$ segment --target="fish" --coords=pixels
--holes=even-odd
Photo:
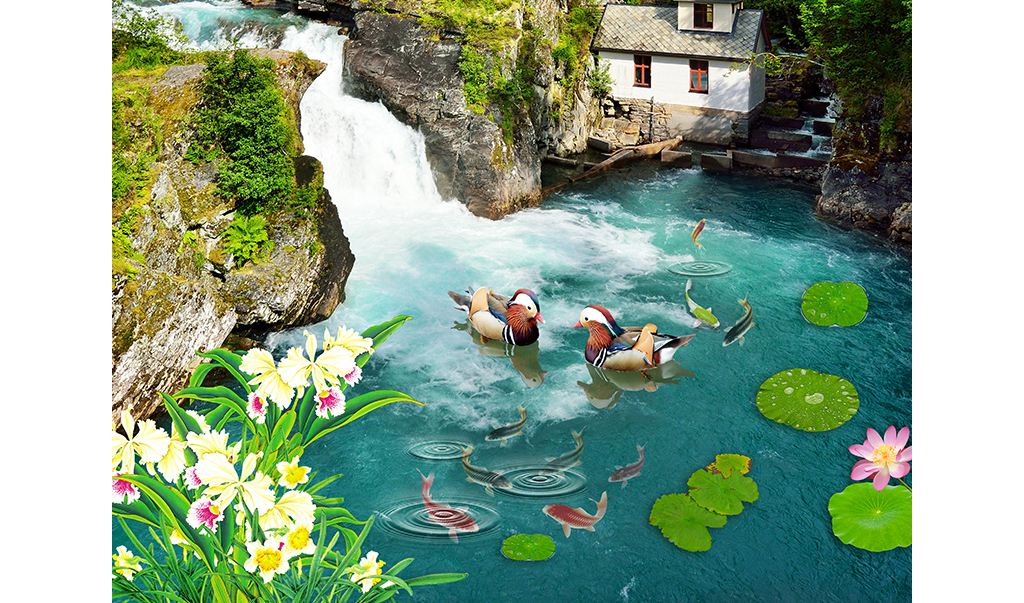
[[[746,309],[745,313],[737,323],[729,329],[725,336],[723,343],[723,348],[738,340],[741,346],[744,342],[744,335],[754,324],[752,317],[752,309],[746,298],[742,300],[738,300],[738,303]]]
[[[689,309],[693,316],[699,320],[701,324],[713,328],[717,328],[720,324],[718,319],[712,313],[710,307],[705,309],[697,304],[689,297],[688,293],[692,285],[692,281],[688,278],[685,288],[684,295]]]
[[[458,543],[457,532],[465,532],[474,533],[479,531],[478,524],[466,513],[467,507],[452,508],[448,505],[436,502],[430,498],[430,491],[434,478],[433,471],[425,478],[420,471],[422,479],[422,499],[428,514],[429,521],[447,528],[449,536],[453,542]]]
[[[610,482],[622,482],[622,488],[626,487],[628,480],[639,475],[644,462],[645,454],[644,450],[645,446],[637,445],[637,450],[639,454],[639,460],[632,464],[622,467],[616,466],[616,470],[612,473],[608,480]]]
[[[691,235],[694,244],[699,248],[704,247],[699,243],[697,241],[697,239],[705,227],[706,223],[706,219],[702,219],[695,225]]]
[[[497,428],[484,437],[485,441],[492,441],[501,440],[501,447],[505,446],[507,442],[507,438],[513,437],[521,434],[527,418],[527,412],[525,407],[519,405],[518,410],[521,416],[521,420],[511,424]]]
[[[570,468],[580,464],[580,460],[584,446],[581,432],[572,431],[571,434],[577,444],[575,449],[556,458],[547,458],[547,464],[539,471],[543,475],[561,473]]]
[[[468,460],[473,451],[472,445],[467,448],[463,448],[462,465],[467,475],[467,481],[483,485],[488,495],[494,496],[494,488],[511,489],[513,484],[506,478],[499,473],[487,470],[486,468],[471,465]]]
[[[591,515],[580,508],[572,508],[562,504],[553,504],[544,506],[542,511],[562,525],[564,534],[568,539],[572,528],[583,529],[590,531],[595,531],[594,525],[604,516],[607,506],[607,493],[603,491],[600,501],[591,501],[597,503],[597,510],[595,515]]]

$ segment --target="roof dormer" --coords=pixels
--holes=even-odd
[[[685,31],[731,33],[735,12],[743,8],[743,0],[719,0],[712,2],[695,2],[691,0],[678,2],[677,30]]]

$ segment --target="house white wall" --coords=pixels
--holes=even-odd
[[[713,3],[712,29],[693,28],[694,1],[687,2],[678,2],[677,29],[681,30],[707,32],[718,32],[729,33],[732,28],[735,10],[739,9],[741,5],[734,5],[730,3]]]
[[[653,55],[651,64],[651,87],[634,86],[634,54],[612,52],[601,50],[599,56],[610,63],[609,74],[613,80],[612,96],[619,99],[628,98],[648,100],[653,96],[656,102],[743,112],[749,111],[759,103],[764,93],[764,70],[748,69],[729,71],[730,61],[709,60],[709,80],[708,93],[689,92],[690,69],[689,58]]]

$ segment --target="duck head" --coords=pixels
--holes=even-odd
[[[521,306],[529,317],[534,318],[541,323],[545,322],[540,312],[540,304],[537,296],[532,290],[526,289],[518,289],[513,295],[509,304],[510,309],[514,305]]]
[[[574,326],[574,328],[586,328],[590,330],[591,325],[602,325],[614,336],[620,336],[624,331],[621,327],[619,327],[610,313],[606,308],[596,304],[593,304],[586,307],[581,313],[580,319]]]

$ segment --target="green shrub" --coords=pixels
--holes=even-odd
[[[262,216],[253,216],[237,215],[221,238],[224,250],[236,257],[239,266],[250,261],[257,263],[266,259],[273,249],[273,244],[266,229],[267,225],[266,219]]]

